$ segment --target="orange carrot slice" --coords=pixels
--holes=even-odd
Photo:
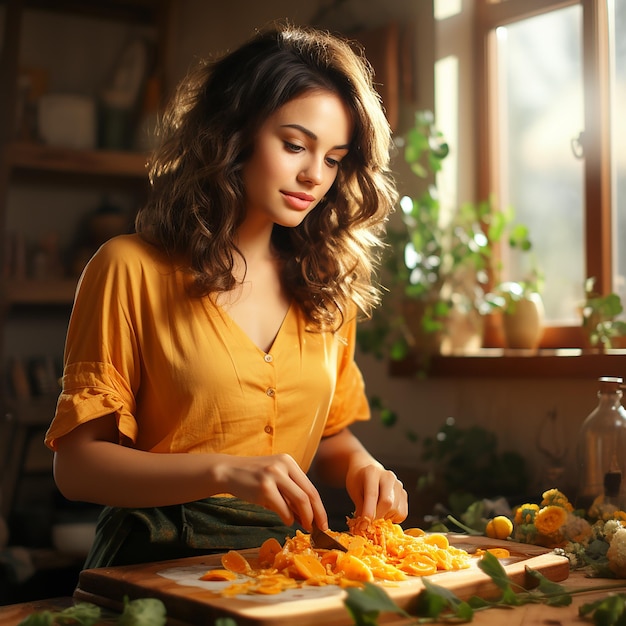
[[[252,574],[252,569],[248,561],[238,552],[234,550],[230,550],[221,557],[222,566],[226,569],[239,574]]]
[[[276,555],[280,553],[282,549],[282,547],[278,541],[274,538],[269,538],[263,542],[259,550],[259,562],[261,567],[273,567]]]
[[[374,579],[371,569],[360,559],[348,553],[344,553],[337,561],[337,569],[348,579],[354,581],[372,582]]]
[[[238,577],[234,572],[224,569],[214,569],[208,571],[200,577],[201,580],[208,581],[230,581],[234,580]]]
[[[326,575],[326,571],[324,566],[317,557],[311,554],[295,554],[293,558],[293,566],[299,575],[306,580]]]

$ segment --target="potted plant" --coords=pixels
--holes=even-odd
[[[464,348],[473,337],[479,348],[482,342],[482,316],[490,306],[485,297],[491,254],[489,234],[491,215],[490,202],[466,203],[446,216],[439,199],[436,178],[449,151],[445,138],[434,126],[433,114],[429,111],[418,111],[415,118],[415,124],[405,136],[404,157],[412,172],[426,183],[422,193],[413,197],[406,195],[401,198],[400,205],[404,230],[389,232],[392,252],[388,266],[394,285],[401,290],[400,304],[407,335],[414,351],[428,355],[444,351],[450,352]]]
[[[582,307],[582,325],[589,347],[601,350],[612,348],[616,339],[626,335],[626,322],[617,318],[623,313],[623,308],[619,294],[611,293],[603,296],[595,291],[595,277],[590,277],[585,280],[585,302]]]
[[[516,265],[524,277],[520,280],[507,280],[498,282],[488,297],[490,303],[494,311],[499,311],[502,315],[502,325],[504,345],[509,348],[536,349],[543,333],[544,308],[541,293],[543,286],[543,276],[532,253],[532,244],[530,240],[528,228],[524,224],[514,223],[514,209],[510,208],[499,213],[500,218],[498,238],[503,238],[507,241],[510,253],[518,256]],[[500,263],[493,273],[498,276],[502,267]]]
[[[383,266],[384,281],[390,288],[370,322],[360,325],[359,344],[362,350],[378,357],[390,356],[393,361],[401,361],[410,355],[419,372],[427,371],[431,357],[435,354],[463,353],[482,346],[485,315],[496,309],[513,313],[515,294],[505,294],[505,284],[501,283],[499,291],[487,292],[495,271],[493,248],[506,235],[510,247],[524,252],[531,248],[527,228],[513,222],[513,210],[494,211],[491,198],[477,203],[465,202],[454,211],[446,212],[439,199],[436,178],[449,151],[445,137],[435,128],[433,114],[429,111],[417,111],[413,126],[404,137],[403,155],[405,162],[422,183],[420,192],[412,196],[404,195],[400,201],[402,229],[388,228],[388,247]],[[531,288],[530,279],[524,283],[524,294]]]

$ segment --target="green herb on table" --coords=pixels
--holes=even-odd
[[[59,611],[51,611],[47,610],[35,612],[20,622],[17,626],[92,626],[101,620],[102,616],[101,608],[94,604],[83,602]],[[162,601],[154,598],[145,598],[130,600],[125,595],[123,612],[118,618],[106,619],[107,623],[116,624],[120,626],[165,626],[167,620],[165,607]]]
[[[125,595],[123,612],[116,623],[122,626],[165,626],[167,620],[165,607],[162,601],[155,598],[141,598],[130,601]]]
[[[433,583],[427,578],[423,578],[425,588],[418,596],[415,616],[410,616],[393,601],[383,589],[371,583],[366,583],[363,589],[353,588],[349,589],[345,604],[353,618],[355,626],[377,626],[379,614],[385,612],[415,618],[414,624],[451,622],[456,623],[471,622],[475,612],[492,608],[506,608],[528,604],[543,604],[551,606],[567,606],[571,604],[573,595],[590,591],[609,590],[624,587],[614,584],[603,587],[583,588],[569,591],[562,585],[548,579],[539,572],[528,568],[527,573],[534,578],[537,586],[529,591],[512,581],[496,557],[486,551],[478,564],[479,568],[488,575],[501,592],[500,599],[490,601],[474,596],[465,602],[451,591]],[[580,616],[590,615],[595,626],[623,626],[626,622],[626,594],[610,595],[604,600],[583,606],[580,610]]]
[[[101,608],[91,603],[78,603],[75,605],[59,611],[51,611],[47,610],[35,612],[20,622],[18,626],[61,626],[70,625],[91,626],[97,622],[101,616]]]
[[[377,619],[380,612],[390,612],[395,613],[404,617],[410,618],[411,616],[398,606],[381,587],[372,583],[365,583],[363,589],[352,587],[347,588],[347,596],[344,603],[354,621],[355,626],[376,626],[378,623]]]
[[[614,625],[618,626],[625,623],[626,617],[626,594],[620,593],[621,594],[610,595],[604,599],[582,605],[579,609],[579,616],[592,616],[595,626],[610,626]]]

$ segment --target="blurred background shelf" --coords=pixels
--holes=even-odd
[[[147,179],[147,171],[146,167],[147,155],[141,152],[135,152],[116,150],[83,150],[51,146],[32,142],[13,141],[7,144],[5,151],[5,157],[7,165],[17,171],[46,173],[50,172],[74,174],[86,174],[135,179]]]
[[[44,280],[31,279],[19,280],[11,280],[6,283],[6,297],[8,305],[71,305],[73,301],[78,279],[68,278],[66,279]]]

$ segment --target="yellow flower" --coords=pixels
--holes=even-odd
[[[557,489],[551,489],[544,492],[542,496],[543,498],[541,505],[542,507],[549,506],[559,506],[565,509],[569,512],[573,512],[573,507],[566,496],[562,492]]]
[[[535,525],[539,533],[548,536],[558,533],[559,529],[564,525],[567,520],[568,515],[568,511],[561,506],[549,505],[541,508],[535,517]]]
[[[536,515],[539,510],[539,505],[530,503],[525,503],[517,508],[515,514],[514,523],[517,525],[524,525],[533,523]]]

